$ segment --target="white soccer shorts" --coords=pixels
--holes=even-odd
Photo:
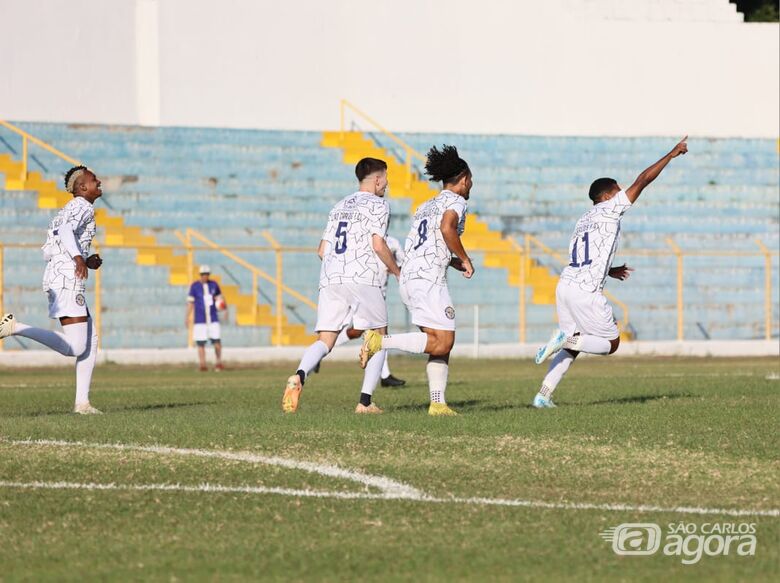
[[[427,280],[415,279],[400,285],[400,294],[412,317],[412,323],[417,326],[427,327],[432,329],[454,331],[456,327],[455,318],[455,310],[447,286],[435,284]]]
[[[193,339],[195,342],[204,343],[209,340],[213,341],[220,341],[221,337],[220,322],[212,322],[210,323],[197,323],[193,325]]]
[[[388,325],[388,317],[385,299],[380,288],[363,284],[349,283],[327,285],[319,290],[316,331],[338,331],[351,324],[356,330],[364,330],[382,328]]]
[[[595,293],[583,291],[575,286],[559,281],[556,290],[556,303],[559,326],[562,331],[569,336],[573,335],[577,332],[602,338],[612,340],[619,337],[619,332],[614,317],[612,308],[603,294],[599,292]]]
[[[70,289],[59,289],[57,290],[49,289],[46,291],[49,304],[49,317],[53,319],[58,319],[64,317],[84,317],[88,315],[88,309],[84,292]]]

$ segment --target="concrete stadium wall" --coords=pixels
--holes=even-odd
[[[331,129],[338,125],[337,101],[346,97],[397,131],[516,133],[552,135],[672,135],[776,137],[780,119],[780,36],[777,24],[746,24],[726,0],[659,0],[643,3],[602,0],[491,0],[330,0],[261,0],[0,0],[0,73],[0,118],[13,120],[288,129]]]
[[[611,358],[644,356],[653,357],[701,357],[705,358],[736,357],[780,357],[780,346],[776,340],[746,340],[742,341],[640,341],[622,343],[618,351]],[[98,363],[109,363],[129,365],[156,365],[197,364],[197,353],[195,348],[176,348],[172,349],[109,349],[98,351]],[[246,348],[225,346],[223,356],[227,365],[275,362],[298,362],[304,349],[299,346]],[[454,345],[453,354],[455,358],[533,359],[539,346],[531,343],[486,344],[476,345],[463,343]],[[23,351],[0,351],[0,369],[6,367],[26,367],[73,366],[74,360],[49,350],[27,350]],[[326,358],[330,361],[357,363],[360,343],[353,342],[348,345],[338,347]],[[214,361],[212,351],[207,349],[208,362]],[[585,358],[600,358],[595,355],[585,354]]]

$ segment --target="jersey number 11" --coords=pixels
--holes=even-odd
[[[585,232],[582,237],[582,239],[584,246],[584,259],[582,263],[577,263],[577,246],[579,239],[575,239],[572,251],[572,261],[569,265],[576,268],[589,265],[593,262],[589,257],[589,233]]]

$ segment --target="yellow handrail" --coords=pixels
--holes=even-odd
[[[620,323],[623,331],[627,331],[629,324],[629,312],[627,304],[620,300],[607,290],[603,290],[604,295],[621,309],[623,316]],[[529,241],[557,260],[563,265],[568,265],[568,259],[545,244],[533,235],[528,234],[527,237]]]
[[[677,261],[677,338],[681,342],[684,338],[684,309],[683,286],[683,254],[681,249],[671,237],[667,237],[666,241],[676,255]]]
[[[259,268],[251,264],[242,258],[195,230],[187,227],[186,232],[188,236],[192,236],[206,244],[210,248],[219,252],[268,282],[277,285],[277,280]],[[296,291],[283,284],[279,287],[286,293],[316,311],[317,304]]]
[[[771,262],[773,253],[769,248],[767,248],[760,238],[756,238],[755,241],[764,254],[765,260],[765,340],[771,340],[772,306],[771,298],[772,292]]]
[[[36,145],[75,166],[82,164],[76,159],[71,157],[36,137],[6,121],[0,119],[0,126],[4,127],[14,133],[22,137],[22,171],[20,177],[21,182],[26,182],[28,177],[28,141]]]
[[[407,173],[407,186],[411,186],[412,172],[411,164],[413,157],[425,163],[426,157],[393,133],[388,130],[373,118],[345,99],[340,99],[340,136],[343,141],[345,130],[345,126],[346,110],[349,109],[373,126],[403,149],[405,156],[404,162]]]
[[[518,320],[519,336],[519,340],[522,344],[526,342],[526,330],[527,326],[526,319],[527,314],[526,297],[526,264],[523,247],[519,245],[513,237],[509,236],[507,237],[514,250],[517,252],[519,264],[519,283],[518,281],[519,294],[518,298],[519,304]]]
[[[282,301],[283,303],[282,295],[283,261],[281,247],[269,231],[265,230],[262,234],[275,250],[276,268],[276,324],[278,337],[281,337],[282,331]]]

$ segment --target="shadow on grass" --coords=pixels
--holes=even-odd
[[[456,410],[461,409],[473,409],[477,405],[482,402],[481,400],[473,399],[472,400],[448,401],[447,404]],[[427,411],[429,406],[429,402],[421,402],[421,403],[401,405],[391,408],[395,411]]]
[[[99,407],[104,413],[108,414],[127,411],[146,411],[172,409],[190,407],[195,407],[220,403],[220,401],[205,401],[203,402],[171,403],[147,404],[129,405],[117,407],[110,406],[107,408]],[[7,418],[32,418],[50,416],[69,416],[78,417],[73,413],[72,409],[57,408],[55,409],[40,410],[9,415],[4,416]]]
[[[596,401],[580,403],[575,403],[578,405],[582,405],[591,406],[595,405],[616,404],[647,403],[648,402],[694,397],[695,395],[688,393],[671,393],[669,394],[645,395],[641,395],[626,397],[613,398]]]
[[[561,408],[614,404],[622,404],[643,403],[657,401],[694,397],[694,395],[687,393],[671,393],[673,394],[653,395],[641,395],[626,397],[619,397],[589,402],[567,402],[556,404]],[[499,404],[476,407],[477,411],[500,411],[513,410],[536,409],[528,402]]]
[[[220,403],[220,401],[213,400],[211,401],[190,402],[180,403],[167,403],[147,404],[129,405],[110,409],[111,412],[128,411],[143,411],[160,410],[202,406],[216,404]]]

